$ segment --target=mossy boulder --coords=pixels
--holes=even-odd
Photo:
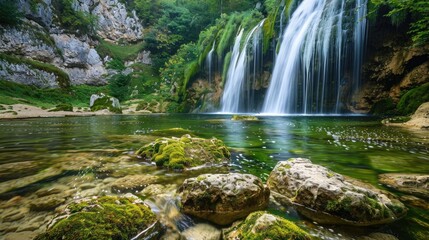
[[[186,179],[178,191],[181,196],[181,206],[184,213],[204,219],[220,225],[227,225],[238,219],[243,218],[252,212],[265,209],[268,205],[270,193],[269,189],[265,186],[259,178],[249,174],[229,173],[231,174],[204,174],[194,178]]]
[[[136,197],[122,197],[106,196],[101,198],[85,199],[68,205],[63,214],[53,220],[48,230],[34,238],[37,240],[46,240],[57,239],[70,240],[91,239],[95,240],[102,239],[131,239],[138,235],[140,240],[151,235],[155,237],[160,230],[160,225],[157,220],[155,215],[141,200]]]
[[[72,104],[68,103],[61,103],[63,104],[59,104],[54,108],[49,110],[49,112],[66,111],[68,111],[73,112],[73,108]]]
[[[114,113],[122,113],[122,110],[118,99],[113,97],[108,96],[102,93],[98,94],[93,94],[90,99],[90,108],[92,112],[106,109]]]
[[[256,121],[260,120],[255,116],[243,115],[234,115],[231,119],[231,120],[236,121]]]
[[[332,172],[324,167],[312,164],[310,160],[301,158],[294,158],[287,161],[279,162],[271,173],[267,182],[273,196],[276,200],[285,205],[294,205],[299,212],[314,221],[325,224],[343,224],[361,226],[366,226],[390,223],[401,218],[406,215],[407,209],[402,203],[389,194],[369,185],[353,179],[346,178],[339,174]]]
[[[214,138],[208,139],[198,138],[194,138],[187,134],[179,138],[174,137],[170,138],[162,138],[158,139],[153,142],[146,145],[139,149],[136,154],[148,160],[155,162],[157,166],[161,166],[173,169],[182,169],[200,166],[206,164],[219,164],[226,161],[229,161],[230,157],[230,152],[221,140]]]
[[[300,240],[309,240],[313,238],[302,229],[292,222],[289,221],[278,216],[267,213],[268,212],[259,211],[251,214],[242,222],[230,228],[224,230],[223,235],[223,239],[228,240],[240,239],[255,240],[275,240],[279,239]]]

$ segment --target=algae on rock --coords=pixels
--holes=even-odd
[[[162,166],[174,169],[181,169],[194,167],[206,164],[219,164],[225,161],[229,161],[230,156],[230,152],[221,140],[214,138],[210,139],[194,138],[187,134],[179,138],[174,137],[170,138],[160,138],[151,143],[147,144],[137,151],[137,155],[138,155],[148,160],[154,161],[157,166]]]
[[[223,235],[224,233],[223,239],[230,240],[236,239],[259,240],[274,240],[278,239],[301,240],[309,240],[313,238],[303,230],[292,222],[277,216],[267,213],[268,212],[259,211],[251,214],[242,222],[228,229],[224,230]]]
[[[140,237],[149,236],[158,232],[160,227],[155,215],[141,200],[136,197],[122,197],[106,196],[96,199],[85,199],[68,205],[63,215],[53,220],[53,224],[46,232],[39,235],[35,238],[36,240],[61,239],[67,240],[90,239],[130,239],[143,233]]]

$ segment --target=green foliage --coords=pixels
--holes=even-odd
[[[414,113],[420,105],[426,102],[429,102],[429,83],[425,83],[425,84],[410,90],[403,95],[400,100],[397,106],[398,112],[402,115],[409,115]]]
[[[49,110],[49,112],[64,111],[68,111],[73,112],[73,108],[72,104],[68,103],[63,103],[56,105],[54,109]]]
[[[106,66],[108,69],[112,69],[116,70],[121,71],[125,70],[126,68],[124,64],[121,60],[117,59],[112,59],[111,61],[107,62]]]
[[[134,3],[134,7],[136,10],[137,15],[142,22],[146,25],[152,25],[154,24],[161,13],[161,0],[135,0]]]
[[[22,15],[19,11],[17,6],[17,2],[14,0],[0,0],[0,25],[15,25],[19,23],[22,16]]]
[[[42,89],[32,86],[24,85],[3,80],[0,80],[0,104],[9,104],[7,105],[22,103],[43,107],[50,108],[62,103],[69,103],[75,106],[84,107],[88,107],[90,98],[92,94],[105,91],[107,87],[97,87],[84,85],[76,86],[72,86],[66,90],[64,89]]]
[[[112,43],[110,43],[104,40],[100,39],[99,44],[96,49],[99,54],[102,58],[109,56],[116,60],[118,60],[124,62],[126,61],[135,59],[140,52],[144,49],[144,43],[141,42],[139,43],[127,45],[120,45]]]
[[[142,203],[134,203],[134,199],[119,197],[107,196],[97,199],[93,199],[80,203],[73,203],[67,207],[73,213],[69,216],[60,220],[51,228],[45,233],[38,235],[35,239],[39,240],[58,239],[70,240],[85,239],[131,239],[143,230],[149,228],[152,224],[156,222],[156,216],[147,206]]]
[[[199,68],[197,60],[197,46],[193,43],[188,43],[190,44],[183,45],[175,55],[169,59],[164,68],[161,69],[161,76],[162,82],[165,87],[165,94],[171,93],[171,87],[175,87],[172,92],[175,95],[171,97],[174,101],[178,100],[179,95],[183,95],[187,85],[190,79],[195,75]]]
[[[97,16],[87,13],[80,11],[75,11],[72,6],[73,0],[53,0],[52,3],[56,12],[59,22],[63,28],[67,29],[72,33],[79,35],[84,35],[86,34],[91,35],[95,35],[96,28],[97,22]]]
[[[400,25],[408,20],[410,23],[410,29],[408,33],[411,37],[413,41],[416,45],[421,45],[429,43],[429,1],[425,0],[371,0],[372,12],[376,12],[380,7],[384,6],[388,6],[390,10],[386,16],[390,17],[394,25]]]
[[[61,88],[69,88],[70,86],[70,80],[68,74],[66,73],[62,70],[55,66],[51,64],[38,61],[26,58],[0,53],[0,59],[6,60],[8,62],[16,64],[25,64],[34,69],[42,70],[46,72],[55,74],[58,78],[56,79],[58,83]]]
[[[127,100],[130,94],[130,91],[129,84],[131,80],[131,75],[115,74],[117,75],[112,76],[110,80],[109,81],[109,85],[110,95],[117,98],[120,102]]]
[[[371,114],[380,116],[384,116],[395,115],[396,113],[396,105],[391,98],[386,98],[374,103],[370,111]]]

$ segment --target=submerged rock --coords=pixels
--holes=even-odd
[[[130,239],[138,235],[140,240],[150,236],[154,238],[159,234],[160,226],[155,215],[141,200],[136,197],[120,197],[106,196],[106,197],[87,199],[78,201],[67,206],[66,210],[58,217],[54,219],[45,233],[38,235],[35,239],[39,240],[50,239],[62,239],[66,240],[89,239]]]
[[[256,211],[265,209],[268,204],[270,192],[268,188],[264,185],[260,179],[250,174],[245,174],[232,173],[228,174],[204,174],[194,178],[187,179],[178,190],[181,195],[182,212],[201,218],[206,219],[214,223],[221,225],[227,225],[238,219],[246,217],[250,213]]]
[[[201,223],[193,226],[189,228],[182,232],[182,236],[186,238],[187,239],[193,239],[198,240],[196,239],[213,240],[220,240],[221,238],[221,231],[212,225]]]
[[[224,239],[228,240],[243,239],[252,239],[275,240],[279,239],[300,240],[313,239],[310,235],[303,230],[292,222],[277,216],[264,212],[256,212],[251,214],[242,222],[237,225],[225,230],[224,231]]]
[[[112,192],[118,193],[135,192],[140,191],[150,184],[155,183],[158,178],[159,177],[148,175],[131,175],[118,179],[111,183],[111,188]]]
[[[174,137],[170,138],[160,138],[151,143],[147,144],[137,151],[137,155],[138,155],[148,160],[154,161],[157,166],[163,166],[174,169],[181,169],[199,166],[206,164],[218,164],[229,160],[230,156],[230,153],[227,148],[221,140],[214,138],[210,139],[194,138],[187,134],[179,138]]]
[[[407,211],[406,207],[399,201],[387,195],[382,191],[355,180],[347,179],[343,176],[333,172],[324,167],[312,164],[310,160],[301,158],[296,158],[286,161],[279,162],[271,173],[267,182],[267,184],[276,200],[286,205],[294,205],[299,212],[314,221],[324,224],[344,224],[360,226],[365,226],[388,223],[395,221],[404,216]]]
[[[122,113],[122,110],[120,105],[119,100],[113,97],[110,97],[102,93],[98,94],[93,94],[90,99],[90,105],[91,111],[97,111],[105,109],[109,110],[110,112],[117,113]]]
[[[429,199],[429,175],[409,174],[401,174],[394,173],[390,174],[381,174],[379,177],[379,181],[383,184],[402,192],[420,197],[424,198]]]
[[[231,120],[236,121],[258,121],[259,119],[255,116],[238,115],[234,115],[231,119]]]

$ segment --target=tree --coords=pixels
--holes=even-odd
[[[0,0],[0,24],[3,25],[15,25],[19,23],[22,14],[19,11],[17,7],[16,2],[15,0]]]

